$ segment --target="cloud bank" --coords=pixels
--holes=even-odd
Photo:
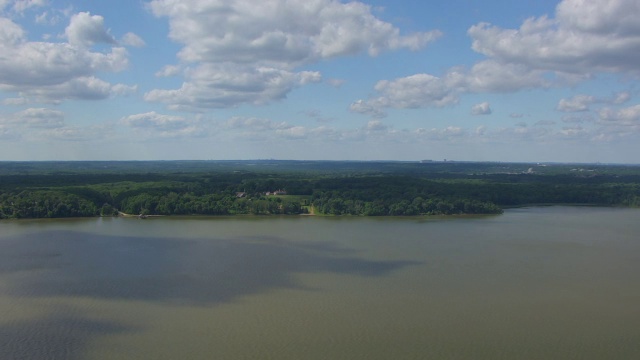
[[[325,60],[364,53],[375,56],[385,51],[401,49],[418,50],[439,37],[440,31],[423,32],[404,35],[394,26],[375,17],[370,6],[357,1],[345,3],[335,0],[276,0],[259,2],[248,0],[214,1],[197,0],[153,0],[148,5],[155,16],[168,18],[170,26],[170,38],[183,46],[177,57],[186,67],[184,74],[185,80],[180,88],[171,90],[157,89],[149,92],[144,96],[147,101],[166,103],[172,109],[193,110],[232,107],[242,104],[264,104],[282,99],[296,87],[320,81],[322,76],[318,71],[298,71],[303,66]]]

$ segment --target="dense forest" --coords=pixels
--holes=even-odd
[[[0,162],[0,218],[42,218],[135,215],[253,215],[296,214],[374,216],[397,216],[475,214],[498,214],[506,207],[540,204],[585,204],[603,206],[640,206],[640,167],[616,165],[528,164],[444,162],[381,162],[265,161],[50,162]]]

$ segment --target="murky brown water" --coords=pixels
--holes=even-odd
[[[551,207],[509,210],[504,215],[492,217],[421,218],[359,218],[275,217],[118,219],[0,221],[0,359],[626,359],[640,359],[640,209]]]

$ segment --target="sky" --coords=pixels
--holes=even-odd
[[[112,0],[108,1],[64,0],[0,0],[0,160],[218,160],[243,159],[342,160],[430,160],[531,162],[640,163],[640,2],[636,0],[433,0]]]

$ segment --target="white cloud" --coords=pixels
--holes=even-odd
[[[137,128],[153,128],[163,130],[173,130],[183,128],[191,124],[184,117],[180,116],[163,115],[155,112],[146,112],[148,113],[136,114],[125,117],[120,121],[124,124],[130,127]]]
[[[252,131],[283,130],[293,127],[285,122],[275,122],[269,119],[259,118],[232,117],[224,123],[224,127],[231,129],[242,129]]]
[[[474,132],[475,135],[480,137],[484,136],[487,132],[487,128],[485,125],[481,125],[476,128]]]
[[[533,69],[580,74],[588,74],[598,72],[640,72],[640,27],[636,18],[640,12],[640,3],[636,0],[564,0],[557,6],[555,18],[543,17],[526,19],[519,29],[505,29],[485,23],[474,25],[467,31],[473,39],[474,50],[502,63],[523,65]]]
[[[58,128],[64,126],[64,114],[62,111],[43,108],[30,108],[14,114],[13,121],[28,127],[43,128]]]
[[[385,80],[378,82],[374,88],[376,91],[383,94],[383,98],[378,99],[381,105],[399,108],[415,108],[427,106],[431,106],[442,107],[456,103],[458,99],[451,87],[448,86],[447,81],[428,74],[417,74],[410,76],[390,81]]]
[[[26,86],[43,86],[60,84],[75,78],[89,75],[101,71],[121,71],[128,65],[127,52],[122,48],[113,48],[110,53],[105,54],[86,51],[64,43],[26,42],[12,46],[0,46],[4,56],[0,57],[0,81],[6,88]]]
[[[576,139],[583,139],[588,138],[591,136],[590,132],[586,129],[579,125],[575,125],[577,126],[567,127],[563,127],[562,129],[558,131],[558,135],[565,138]]]
[[[631,99],[631,95],[630,93],[625,91],[626,92],[621,92],[614,94],[612,101],[613,104],[622,104],[626,102]]]
[[[332,86],[338,88],[342,86],[346,81],[347,80],[341,79],[337,79],[331,78],[333,79],[327,79],[327,83]]]
[[[61,22],[70,17],[73,9],[69,7],[65,9],[55,9],[51,8],[39,14],[35,15],[35,23],[43,25],[55,25]],[[48,34],[44,36],[49,36]]]
[[[0,11],[12,4],[10,10],[16,13],[21,14],[27,10],[33,8],[41,7],[47,4],[47,0],[0,0]]]
[[[467,131],[460,127],[452,126],[444,128],[433,128],[429,129],[419,128],[412,132],[420,138],[432,140],[446,140],[457,139],[463,137],[467,135]]]
[[[604,108],[599,110],[598,112],[600,123],[604,125],[625,126],[629,126],[640,127],[640,105],[636,105],[622,109],[616,110],[608,108]]]
[[[561,99],[557,106],[557,110],[565,112],[576,112],[585,111],[589,110],[589,105],[597,101],[594,96],[584,95],[577,95],[569,99]]]
[[[388,127],[378,120],[373,120],[368,122],[366,126],[366,130],[370,132],[377,132],[384,131],[388,130]]]
[[[451,67],[441,78],[428,74],[417,74],[393,80],[379,82],[374,89],[378,92],[367,100],[358,100],[351,105],[351,111],[378,117],[385,116],[384,108],[404,108],[439,107],[457,103],[460,95],[467,93],[480,93],[511,92],[525,89],[545,88],[560,84],[575,84],[590,78],[597,72],[616,72],[640,75],[640,26],[637,18],[640,13],[640,3],[636,0],[564,0],[558,5],[555,18],[543,17],[526,19],[519,29],[504,29],[485,23],[474,25],[467,31],[473,40],[472,49],[488,57],[467,69]],[[620,103],[628,100],[629,94],[624,92],[614,99],[605,100],[582,96],[561,100],[557,110],[563,111],[586,111],[590,103],[598,101]]]
[[[531,69],[525,66],[517,64],[508,64],[502,63],[492,60],[485,60],[476,64],[467,72],[459,72],[454,69],[450,70],[447,75],[452,85],[457,85],[461,91],[476,93],[492,92],[496,93],[511,92],[529,88],[550,87],[550,82],[543,77],[543,72]]]
[[[2,104],[4,105],[17,106],[24,105],[28,104],[28,100],[22,97],[19,97],[15,98],[6,98],[2,100]]]
[[[136,47],[144,47],[146,44],[142,38],[135,34],[130,32],[128,32],[122,37],[121,42],[123,44],[127,46]]]
[[[275,134],[285,138],[292,139],[302,139],[307,138],[308,134],[308,130],[306,127],[300,126],[294,126],[284,129],[277,129]]]
[[[0,91],[19,93],[19,97],[9,99],[3,103],[27,103],[32,101],[54,103],[69,99],[85,99],[90,100],[103,99],[113,95],[131,93],[136,88],[120,84],[112,85],[94,76],[101,72],[120,72],[128,66],[128,53],[123,47],[111,47],[102,52],[91,51],[86,45],[101,41],[114,44],[113,38],[105,31],[102,17],[91,16],[87,13],[81,13],[73,16],[65,32],[70,42],[55,42],[29,41],[24,30],[10,19],[0,17],[0,81]]]
[[[262,104],[283,98],[297,86],[319,81],[320,74],[315,72],[294,72],[299,66],[337,57],[357,54],[365,52],[372,56],[384,51],[402,49],[419,50],[440,36],[440,32],[434,31],[404,35],[394,26],[377,18],[372,14],[370,6],[357,1],[345,3],[335,0],[277,0],[258,2],[251,0],[234,0],[221,2],[213,0],[153,0],[148,5],[155,15],[169,18],[171,39],[184,45],[178,55],[185,64],[195,64],[195,70],[189,74],[181,89],[171,90],[155,90],[146,95],[148,100],[165,102],[172,108],[209,108],[232,107],[243,103]],[[207,73],[217,79],[211,80],[199,75]],[[308,79],[300,82],[300,77]]]
[[[111,96],[127,96],[136,93],[138,89],[138,85],[129,86],[131,85],[120,84],[116,84],[111,86],[110,93]]]
[[[378,117],[385,116],[384,108],[413,108],[442,107],[457,104],[461,94],[470,93],[499,92],[510,92],[522,89],[549,86],[548,81],[544,79],[540,71],[532,71],[524,67],[515,65],[503,65],[491,60],[487,60],[478,63],[468,70],[458,67],[449,69],[441,78],[428,74],[417,74],[389,81],[385,80],[378,82],[374,89],[379,93],[366,100],[358,100],[351,105],[350,110],[356,112]]]
[[[387,102],[381,99],[377,102],[374,98],[367,101],[363,100],[358,100],[351,104],[349,108],[350,111],[362,114],[368,115],[375,118],[381,118],[387,115],[383,109]]]
[[[637,15],[640,11],[640,5],[637,1],[629,0],[612,0],[606,1],[600,0],[596,1],[590,0],[565,0],[558,5],[556,10],[557,18],[564,24],[572,29],[599,34],[628,34],[640,32],[640,25],[637,20]]]
[[[519,141],[523,140],[534,141],[543,141],[548,139],[553,136],[553,132],[549,128],[543,127],[527,127],[525,123],[525,126],[519,126],[508,128],[501,128],[494,131],[488,136],[495,140],[508,143],[515,140]]]
[[[488,115],[492,113],[492,110],[489,103],[488,102],[484,102],[482,103],[476,104],[472,107],[471,111],[472,115]]]
[[[58,128],[64,126],[64,114],[62,111],[44,108],[29,108],[18,112],[3,116],[0,115],[0,125],[2,125],[6,128],[11,127],[15,129],[23,128]]]
[[[368,5],[356,1],[347,3],[334,0],[277,0],[258,2],[251,0],[232,0],[223,2],[210,0],[154,0],[148,3],[155,15],[169,17],[171,38],[185,45],[179,55],[183,60],[191,62],[225,62],[275,64],[285,68],[297,64],[312,62],[321,59],[367,52],[373,56],[382,51],[403,48],[417,50],[438,37],[440,33],[436,31],[403,35],[392,25],[376,18]]]
[[[180,66],[172,65],[166,65],[159,71],[155,73],[155,76],[160,77],[169,77],[178,75],[182,72],[182,68]]]
[[[110,35],[108,31],[104,26],[104,17],[97,15],[92,15],[87,12],[80,12],[72,16],[69,24],[65,30],[65,34],[68,39],[70,44],[81,46],[89,46],[100,43],[112,44],[116,43],[115,39]]]
[[[206,64],[186,71],[187,80],[180,89],[172,90],[165,90],[155,89],[145,94],[145,101],[160,102],[168,104],[171,109],[194,111],[205,108],[222,108],[245,103],[260,105],[285,98],[292,89],[307,84],[321,81],[320,73],[304,71],[296,73],[274,68],[261,67],[257,68],[227,64],[228,65]]]
[[[416,108],[433,106],[438,107],[442,107],[453,104],[458,103],[458,97],[454,87],[450,86],[449,79],[443,79],[427,74],[417,74],[407,77],[396,79],[392,81],[384,80],[380,81],[374,86],[379,95],[366,100],[359,100],[351,104],[350,109],[351,111],[378,117],[385,116],[384,108]]]
[[[106,138],[110,135],[112,131],[109,127],[101,126],[77,127],[79,126],[68,126],[64,127],[60,127],[48,130],[35,136],[32,140],[40,141],[44,140],[48,141],[83,142],[91,142],[101,140]]]
[[[25,35],[25,31],[17,24],[7,18],[0,17],[0,43],[3,47],[7,47],[13,45],[18,44],[24,40]]]
[[[197,119],[188,119],[184,117],[160,114],[153,112],[138,114],[128,116],[121,119],[121,123],[133,129],[137,134],[147,138],[156,138],[197,137],[206,135],[207,131]]]
[[[233,117],[221,123],[217,131],[218,134],[224,134],[225,137],[232,137],[246,139],[266,141],[270,139],[298,140],[303,139],[312,139],[315,141],[329,141],[344,140],[349,138],[353,139],[353,133],[363,133],[359,130],[339,130],[326,126],[310,127],[295,125],[282,121],[276,121],[264,118],[246,117]]]
[[[605,141],[610,142],[640,135],[640,105],[635,105],[626,108],[620,109],[603,108],[598,111],[598,124],[602,126],[594,137],[593,139],[597,141]]]
[[[568,99],[561,99],[557,106],[557,110],[565,112],[581,112],[588,111],[591,104],[600,103],[615,105],[620,105],[630,100],[631,96],[629,92],[619,92],[610,97],[600,98],[594,96],[581,94]]]
[[[20,94],[26,102],[61,103],[61,101],[69,99],[84,100],[100,100],[119,95],[126,95],[135,91],[136,87],[133,87],[122,84],[117,84],[113,85],[100,79],[92,77],[80,77],[72,79],[63,83],[54,85],[37,87],[20,87]]]

